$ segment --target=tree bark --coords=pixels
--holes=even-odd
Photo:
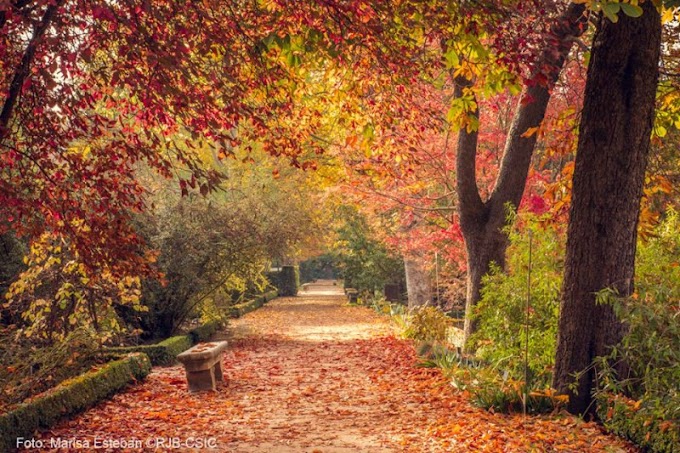
[[[596,304],[596,293],[606,288],[614,289],[622,297],[632,294],[639,211],[654,115],[661,36],[660,16],[651,1],[642,3],[644,14],[634,19],[621,14],[619,22],[615,24],[604,18],[600,18],[593,44],[587,79],[575,167],[558,335],[555,372],[553,385],[559,391],[570,396],[568,411],[577,414],[594,413],[592,391],[596,382],[596,372],[590,365],[595,357],[605,355],[611,347],[620,341],[625,331],[623,324],[615,317],[611,306]],[[577,382],[577,392],[570,391],[568,386],[574,382],[573,374],[585,371]]]
[[[551,35],[536,64],[535,78],[540,74],[546,82],[530,84],[522,92],[506,142],[498,177],[493,190],[488,200],[481,200],[476,182],[477,132],[461,128],[459,133],[456,166],[458,209],[461,227],[466,246],[468,275],[466,301],[465,340],[477,329],[473,318],[473,310],[480,298],[482,276],[488,273],[492,262],[504,269],[508,239],[502,228],[506,227],[507,209],[517,210],[522,198],[531,161],[537,138],[535,133],[525,137],[526,130],[541,125],[550,99],[550,92],[556,82],[576,37],[580,36],[585,30],[585,7],[581,4],[570,4],[554,22]],[[457,78],[455,96],[461,96],[465,88],[471,85],[472,81]],[[469,114],[478,116],[476,111]]]
[[[408,298],[408,305],[409,309],[428,304],[432,301],[432,287],[431,276],[429,271],[423,262],[422,257],[416,256],[408,256],[404,258],[404,265]]]

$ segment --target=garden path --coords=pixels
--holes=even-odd
[[[452,389],[438,371],[416,367],[417,358],[409,342],[395,338],[388,319],[367,308],[347,306],[340,288],[327,281],[311,286],[298,297],[276,299],[260,309],[230,323],[228,330],[217,335],[228,338],[231,345],[224,358],[224,369],[227,382],[214,393],[189,394],[181,366],[155,368],[146,380],[79,416],[41,434],[42,439],[55,438],[94,443],[122,441],[146,451],[191,451],[205,444],[214,451],[287,453],[422,452],[467,452],[472,451],[507,452],[626,452],[635,451],[616,438],[603,434],[597,426],[569,416],[528,417],[494,414],[471,406],[466,395]]]

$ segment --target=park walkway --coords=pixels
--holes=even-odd
[[[624,452],[633,451],[614,438],[602,434],[596,426],[570,417],[529,417],[497,415],[472,407],[464,394],[454,392],[437,371],[416,367],[413,349],[409,343],[395,338],[388,320],[367,308],[347,306],[340,290],[330,282],[320,282],[294,298],[279,298],[260,309],[230,323],[229,330],[218,334],[229,339],[230,347],[225,357],[224,368],[228,382],[214,393],[188,394],[182,367],[156,368],[146,380],[70,421],[66,421],[40,436],[44,439],[56,438],[113,444],[117,440],[130,451],[190,451],[206,445],[212,451],[286,453],[291,452],[324,453],[516,451]]]

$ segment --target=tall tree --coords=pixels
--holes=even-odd
[[[604,16],[599,17],[589,65],[575,166],[559,326],[554,387],[570,396],[568,410],[578,414],[593,410],[591,393],[596,379],[595,370],[589,368],[594,358],[603,355],[622,338],[624,327],[616,318],[611,306],[596,304],[596,293],[608,287],[623,297],[633,293],[633,281],[638,219],[654,115],[661,36],[661,21],[658,11],[650,0],[640,5],[645,12],[637,19],[623,14],[616,24]],[[570,389],[574,373],[580,373],[575,392]]]
[[[570,4],[555,20],[550,33],[534,64],[534,69],[521,95],[506,142],[500,169],[494,187],[486,200],[482,199],[477,183],[476,162],[478,147],[478,133],[474,125],[479,119],[473,88],[474,83],[469,76],[456,76],[456,96],[460,99],[471,99],[472,108],[468,115],[469,127],[462,127],[459,132],[456,165],[458,205],[461,229],[464,237],[467,255],[468,281],[467,285],[465,334],[467,339],[476,327],[472,315],[473,308],[480,299],[481,281],[483,276],[488,273],[492,262],[504,268],[508,239],[503,230],[506,225],[507,207],[516,210],[521,202],[533,153],[537,139],[536,133],[530,133],[539,127],[545,115],[553,87],[566,60],[575,39],[581,35],[585,28],[584,17],[585,7],[581,4]]]

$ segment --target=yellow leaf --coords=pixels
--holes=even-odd
[[[670,8],[666,9],[665,8],[661,16],[662,20],[662,24],[663,22],[665,24],[673,21],[675,14],[675,10]]]

